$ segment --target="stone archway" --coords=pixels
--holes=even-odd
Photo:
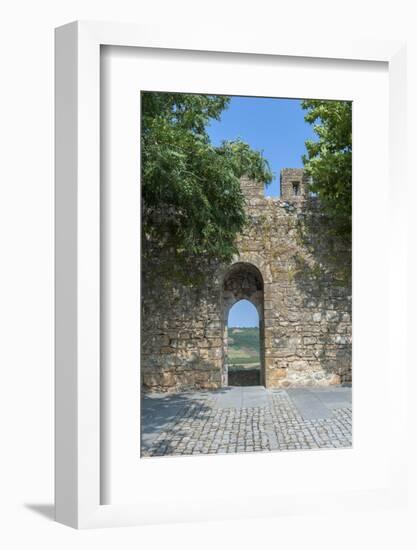
[[[260,345],[260,384],[265,386],[265,363],[264,340],[264,287],[263,278],[258,268],[249,263],[243,262],[239,262],[232,265],[226,273],[223,280],[222,297],[223,323],[223,353],[222,376],[222,386],[228,386],[228,369],[227,356],[228,334],[228,317],[230,309],[234,304],[243,299],[247,300],[253,304],[257,310],[259,317]]]

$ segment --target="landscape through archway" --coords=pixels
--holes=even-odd
[[[262,276],[260,272],[254,265],[244,262],[240,262],[233,265],[227,272],[223,281],[223,295],[222,293],[224,331],[223,329],[223,351],[222,386],[235,385],[265,385],[264,352],[264,288]],[[229,333],[228,326],[229,314],[233,306],[243,300],[250,302],[256,309],[258,315],[259,355],[259,370],[256,378],[252,379],[252,383],[245,384],[241,383],[236,384],[237,378],[232,371],[236,370],[233,366],[233,359],[229,354]],[[242,379],[251,376],[245,373]],[[229,378],[229,369],[230,371],[230,381]]]
[[[260,385],[260,344],[259,315],[254,305],[247,300],[240,300],[233,305],[229,311],[227,326],[228,335],[227,350],[228,382],[228,386],[253,386]]]

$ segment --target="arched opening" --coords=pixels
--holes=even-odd
[[[265,385],[264,356],[264,325],[263,321],[264,297],[264,288],[262,275],[256,267],[248,263],[240,262],[233,265],[226,273],[223,282],[223,292],[222,296],[224,329],[223,336],[223,359],[222,386],[235,385]],[[234,334],[230,334],[230,329],[238,329]],[[253,328],[239,332],[239,328],[245,329]],[[253,369],[249,372],[251,360]]]
[[[256,308],[250,301],[244,299],[235,303],[229,310],[227,326],[228,337],[227,348],[227,355],[226,359],[228,370],[228,386],[251,386],[260,385],[261,381],[260,372],[261,359],[260,346],[259,314]]]

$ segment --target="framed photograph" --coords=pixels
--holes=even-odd
[[[56,520],[77,528],[274,515],[398,505],[405,498],[404,411],[406,292],[398,292],[398,281],[405,280],[405,258],[399,245],[406,230],[406,217],[399,196],[403,180],[405,140],[405,45],[397,42],[377,41],[329,44],[304,38],[291,41],[240,33],[181,35],[173,30],[119,24],[76,22],[56,29]]]

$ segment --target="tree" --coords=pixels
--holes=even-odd
[[[143,254],[156,246],[168,253],[172,267],[171,274],[180,271],[185,276],[191,263],[214,260],[228,262],[236,251],[235,238],[245,224],[244,198],[240,189],[239,179],[243,174],[268,184],[273,178],[267,162],[260,152],[254,151],[245,143],[239,140],[224,142],[218,147],[212,146],[206,128],[211,119],[219,120],[222,112],[228,106],[230,98],[223,96],[168,93],[142,92],[142,204]]]
[[[332,221],[333,231],[349,242],[351,238],[352,184],[352,103],[348,101],[336,101],[304,100],[301,107],[306,110],[305,120],[314,126],[314,130],[318,137],[317,141],[310,140],[306,142],[307,155],[303,159],[307,173],[312,177],[311,191],[318,195],[323,212],[327,214]]]

